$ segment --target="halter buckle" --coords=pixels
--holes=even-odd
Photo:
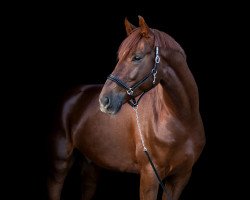
[[[160,59],[159,55],[156,55],[155,59],[155,63],[158,63],[156,64],[160,63]]]
[[[156,49],[155,58],[155,63],[158,63],[156,64],[160,63],[159,51],[159,47],[157,45]]]

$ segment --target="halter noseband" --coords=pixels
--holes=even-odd
[[[151,89],[151,88],[144,91],[143,92],[140,96],[138,100],[136,101],[135,97],[133,95],[135,89],[136,89],[144,83],[151,75],[153,76],[153,80],[152,84],[154,85],[155,83],[157,71],[157,68],[160,61],[159,52],[159,48],[160,47],[156,46],[155,61],[154,66],[149,74],[144,77],[144,78],[137,82],[133,85],[130,88],[127,84],[117,77],[111,74],[106,78],[114,82],[120,86],[121,87],[125,89],[127,93],[131,98],[128,103],[133,107],[136,107],[138,104],[143,95]]]

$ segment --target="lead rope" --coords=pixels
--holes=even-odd
[[[137,105],[133,107],[133,109],[135,112],[136,116],[136,120],[139,133],[141,142],[143,147],[143,150],[147,157],[152,167],[157,178],[159,183],[161,186],[163,190],[166,194],[168,198],[169,199],[170,199],[169,194],[164,185],[161,179],[160,178],[160,177],[152,160],[146,147],[145,144],[142,134],[141,129],[139,118],[138,111],[138,105]]]
[[[139,118],[138,113],[138,105],[137,105],[133,107],[134,112],[135,110],[136,116],[136,120],[139,133],[141,142],[143,147],[143,151],[146,152],[147,152],[147,148],[146,148],[144,140],[142,134],[140,126]]]

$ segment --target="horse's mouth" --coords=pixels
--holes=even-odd
[[[115,115],[118,111],[108,109],[102,106],[100,106],[100,108],[101,112],[112,115]]]
[[[123,104],[124,99],[124,95],[122,94],[116,94],[112,93],[108,95],[101,95],[99,99],[100,110],[104,113],[108,114],[113,115],[117,114],[120,110]]]
[[[108,114],[113,115],[117,114],[120,110],[122,105],[122,103],[118,103],[116,106],[110,105],[108,107],[103,105],[103,104],[100,103],[100,110],[104,113]]]

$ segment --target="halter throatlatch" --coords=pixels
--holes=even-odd
[[[106,78],[108,79],[115,82],[116,83],[121,87],[125,89],[127,93],[131,98],[128,103],[133,107],[136,107],[144,94],[150,90],[151,88],[144,91],[143,92],[140,96],[137,101],[133,95],[135,89],[136,89],[140,86],[151,76],[153,76],[153,80],[152,83],[154,86],[156,79],[158,65],[160,61],[159,52],[159,48],[160,47],[156,46],[155,59],[154,67],[152,68],[151,72],[147,75],[141,80],[137,82],[133,85],[129,87],[127,84],[117,77],[111,74]]]

